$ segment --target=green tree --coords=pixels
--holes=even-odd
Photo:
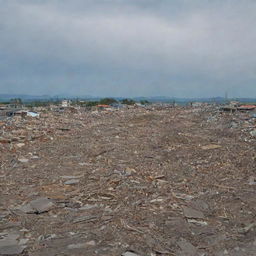
[[[104,98],[100,100],[99,103],[99,104],[108,105],[115,103],[118,103],[118,101],[112,98]]]
[[[125,99],[121,100],[121,103],[127,105],[134,105],[136,102],[134,100],[130,99]]]
[[[139,102],[143,105],[149,104],[150,102],[146,100],[142,100]]]
[[[88,107],[92,107],[97,105],[100,103],[97,101],[88,101],[88,103],[87,101],[85,105]]]

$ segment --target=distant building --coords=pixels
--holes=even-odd
[[[70,107],[71,103],[71,100],[63,100],[61,104],[62,107]]]
[[[237,109],[243,111],[251,111],[256,109],[256,105],[242,105],[237,108]]]
[[[115,109],[123,109],[124,107],[124,105],[120,103],[113,103],[109,105],[111,106],[109,107],[113,107]]]
[[[238,101],[230,101],[229,105],[234,107],[238,107],[240,104],[240,102]]]
[[[203,102],[192,102],[191,105],[193,107],[199,107],[203,106]]]
[[[0,110],[4,110],[8,108],[8,106],[4,104],[0,104]]]
[[[109,105],[104,104],[100,104],[95,107],[99,110],[110,110],[113,108]]]

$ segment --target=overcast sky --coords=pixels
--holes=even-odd
[[[232,97],[256,97],[256,0],[250,0],[71,0],[0,0],[0,93],[46,94],[53,95],[60,94],[106,96],[124,96],[128,97],[141,96],[200,97],[224,96],[226,91]]]

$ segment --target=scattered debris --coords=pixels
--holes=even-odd
[[[202,146],[203,151],[204,150],[208,150],[221,148],[221,145],[218,145],[212,144],[210,145]]]
[[[39,114],[35,112],[28,111],[27,114],[27,116],[32,117],[39,117]]]
[[[256,227],[256,222],[252,223],[240,229],[239,228],[239,233],[245,234],[248,233],[248,232]]]
[[[32,118],[19,112],[12,112],[12,116],[0,121],[0,233],[0,256],[4,249],[9,249],[8,253],[30,255],[122,255],[126,256],[151,255],[217,255],[226,252],[235,256],[253,255],[255,236],[255,219],[256,203],[254,187],[256,183],[255,176],[255,156],[256,137],[250,133],[256,129],[256,120],[253,116],[255,110],[238,110],[236,105],[234,112],[221,111],[218,105],[199,104],[192,107],[171,107],[167,105],[138,106],[115,109],[104,108],[93,111],[82,108],[71,110],[71,105],[60,109],[36,108],[32,110],[41,115],[36,118]],[[9,236],[2,233],[20,235],[14,238],[11,247],[6,248],[6,239]]]
[[[99,218],[99,216],[80,216],[76,218],[73,220],[73,223],[88,222],[92,222]]]

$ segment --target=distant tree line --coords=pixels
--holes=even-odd
[[[133,105],[137,103],[144,104],[142,105],[150,104],[150,102],[146,100],[142,100],[137,102],[135,100],[127,98],[119,100],[112,98],[103,98],[99,100],[91,101],[90,100],[86,101],[81,100],[77,98],[72,100],[72,104],[73,106],[78,105],[82,106],[91,107],[99,105],[112,105],[116,104]],[[23,102],[22,99],[18,98],[14,98],[7,102],[2,102],[2,104],[9,104],[17,106],[25,105],[27,107],[46,107],[52,105],[60,105],[62,101],[61,99],[43,100],[39,100],[27,101]]]
[[[117,104],[132,105],[137,104],[135,103],[137,102],[132,99],[127,99],[129,98],[123,99],[119,101],[113,98],[104,98],[97,101],[86,101],[82,102],[77,100],[74,104],[90,107],[100,105],[110,105]],[[145,105],[145,104],[149,104],[150,102],[146,100],[141,100],[143,101],[139,101],[139,103]]]

